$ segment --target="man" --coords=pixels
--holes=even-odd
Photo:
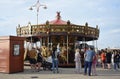
[[[113,56],[114,60],[113,58],[114,62],[114,70],[118,70],[116,69],[119,68],[119,54],[116,50],[114,53],[114,58]]]
[[[91,76],[91,74],[92,62],[95,55],[95,52],[92,50],[95,48],[91,47],[89,48],[87,48],[87,49],[84,56],[85,56],[85,60],[84,71],[84,75],[87,75],[87,67],[89,70],[88,71],[88,75]]]

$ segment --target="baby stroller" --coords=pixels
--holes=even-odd
[[[42,63],[43,69],[43,70],[47,70],[47,69],[52,71],[52,63],[48,62],[45,60],[44,59]]]

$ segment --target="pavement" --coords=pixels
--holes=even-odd
[[[24,66],[24,72],[13,73],[11,74],[0,73],[0,79],[120,79],[120,69],[117,71],[116,71],[112,69],[107,69],[97,68],[97,74],[99,75],[95,76],[91,76],[83,75],[83,73],[79,74],[77,74],[75,73],[75,69],[73,68],[59,68],[59,73],[57,73],[53,74],[53,72],[49,70],[42,70],[39,72],[32,72],[30,68],[30,66]],[[82,73],[83,71],[85,69],[82,69]]]

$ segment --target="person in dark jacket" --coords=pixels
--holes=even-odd
[[[59,73],[58,68],[58,57],[59,53],[57,52],[57,48],[55,47],[53,47],[52,56],[52,66],[53,72],[54,74],[57,70],[57,73]]]
[[[43,58],[41,54],[41,53],[40,49],[37,49],[37,65],[38,69],[37,67],[39,73],[42,63],[43,59]]]
[[[111,69],[111,62],[112,54],[110,50],[106,49],[107,54],[106,52],[106,58],[107,68],[110,69]]]
[[[115,51],[114,54],[114,70],[118,70],[116,69],[119,68],[119,55],[117,51]]]

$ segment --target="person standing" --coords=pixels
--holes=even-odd
[[[80,53],[78,47],[75,51],[75,60],[74,58],[75,64],[75,69],[76,73],[81,73],[81,58]]]
[[[58,57],[59,53],[57,52],[57,48],[55,47],[53,47],[52,56],[52,69],[54,74],[55,72],[59,73],[58,66]]]
[[[101,58],[102,68],[105,69],[105,59],[106,61],[105,51],[103,50],[100,51],[102,52],[100,56],[101,56]]]
[[[114,59],[115,51],[112,52],[111,62],[113,67],[114,67]]]
[[[117,70],[119,67],[119,55],[117,51],[115,51],[114,54],[114,70]]]
[[[89,70],[88,71],[88,75],[91,76],[91,74],[92,62],[95,55],[95,52],[93,50],[95,49],[92,47],[91,47],[87,48],[87,49],[84,56],[85,56],[84,71],[84,75],[87,75],[87,67]]]
[[[98,54],[97,56],[96,52],[92,62],[92,75],[96,75],[95,76],[97,75],[96,68],[98,58]]]
[[[112,54],[110,50],[106,49],[107,53],[106,54],[106,58],[107,68],[110,69],[111,69],[111,62]]]
[[[119,66],[118,68],[120,68],[120,50],[118,51],[119,59],[119,64],[118,62]]]

